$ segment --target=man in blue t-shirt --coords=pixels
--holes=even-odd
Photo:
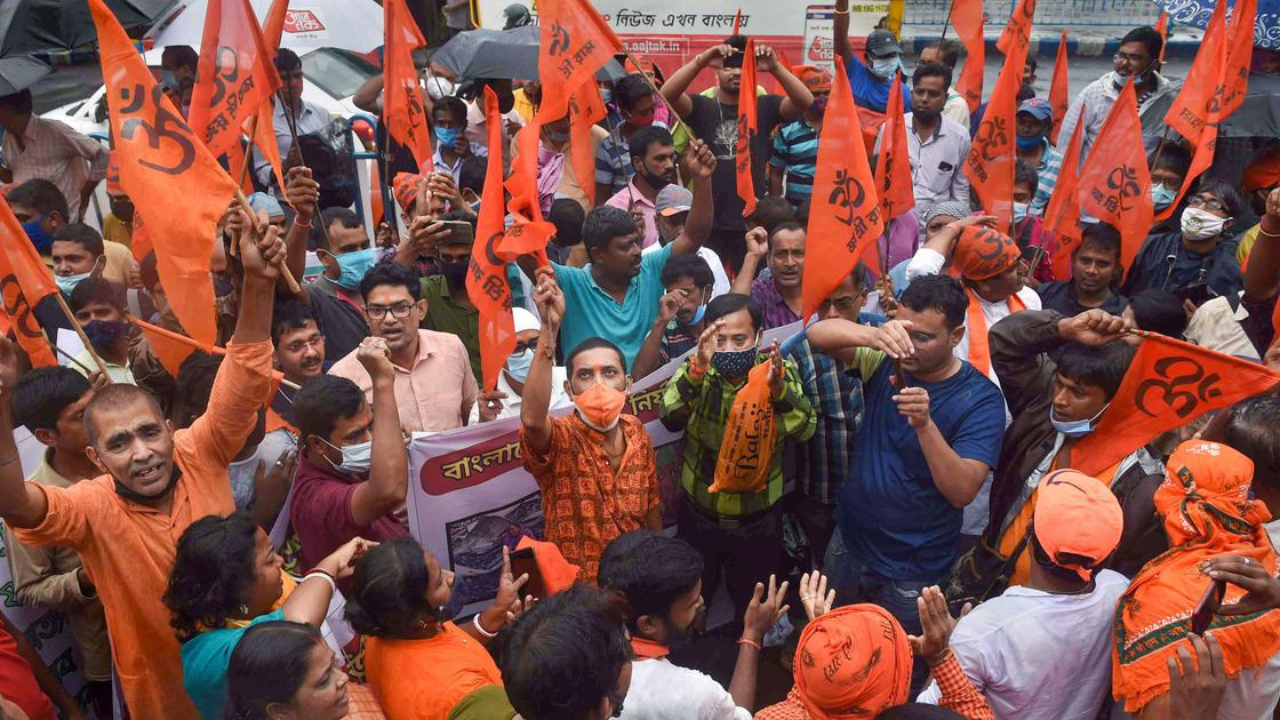
[[[849,0],[836,0],[833,34],[835,52],[846,67],[847,74],[856,104],[879,113],[885,113],[890,90],[894,85],[894,75],[901,67],[901,48],[897,39],[891,31],[877,28],[867,36],[862,58],[853,52],[848,33],[849,21]],[[911,112],[911,94],[904,81],[899,83],[903,98],[904,112]]]
[[[951,568],[962,523],[962,508],[974,499],[999,455],[1005,419],[1004,403],[997,386],[967,363],[952,355],[963,336],[968,299],[959,281],[941,274],[916,278],[900,298],[896,319],[877,329],[838,319],[820,321],[807,330],[811,346],[845,361],[863,379],[864,419],[856,439],[853,470],[836,503],[837,528],[829,546],[824,566],[842,603],[875,602],[890,611],[910,634],[921,634],[916,600],[924,588],[941,583]],[[895,365],[901,369],[906,388],[896,387]]]

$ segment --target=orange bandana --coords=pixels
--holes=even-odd
[[[953,259],[953,267],[965,278],[976,281],[986,280],[1006,271],[1020,260],[1021,252],[1015,242],[1008,236],[990,227],[978,225],[971,225],[964,228],[955,244]]]
[[[396,174],[392,184],[395,197],[402,211],[406,213],[410,213],[417,196],[419,182],[423,179],[423,175],[401,172]]]
[[[1118,602],[1115,631],[1117,641],[1113,655],[1113,689],[1115,697],[1125,699],[1125,711],[1132,713],[1169,690],[1169,676],[1166,661],[1184,642],[1190,628],[1190,615],[1212,581],[1197,566],[1212,557],[1233,553],[1261,563],[1273,577],[1277,572],[1277,558],[1263,524],[1271,519],[1265,504],[1248,498],[1254,463],[1230,447],[1207,441],[1190,440],[1181,444],[1168,460],[1166,478],[1154,496],[1156,511],[1163,518],[1171,549],[1145,565]],[[1222,647],[1226,675],[1233,678],[1245,669],[1260,667],[1280,650],[1280,611],[1268,611],[1242,616],[1215,616],[1209,628]],[[1245,593],[1242,589],[1228,584],[1223,605],[1234,603]]]
[[[825,614],[807,626],[800,637],[794,663],[794,677],[796,693],[811,717],[817,720],[838,720],[877,717],[884,709],[907,702],[912,666],[912,657],[906,633],[898,622],[883,608],[869,603],[842,607]]]

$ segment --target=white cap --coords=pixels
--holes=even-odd
[[[531,312],[521,307],[512,307],[515,333],[531,330],[540,330],[541,324],[535,315]]]

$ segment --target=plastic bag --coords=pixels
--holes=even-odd
[[[737,395],[730,410],[710,492],[760,492],[766,488],[776,436],[776,424],[768,378],[771,362],[765,362],[754,367],[749,373],[747,382]]]

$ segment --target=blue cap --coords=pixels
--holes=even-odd
[[[1029,113],[1038,120],[1048,120],[1052,119],[1053,115],[1052,107],[1049,102],[1041,98],[1031,98],[1022,102],[1018,108],[1017,113]]]

